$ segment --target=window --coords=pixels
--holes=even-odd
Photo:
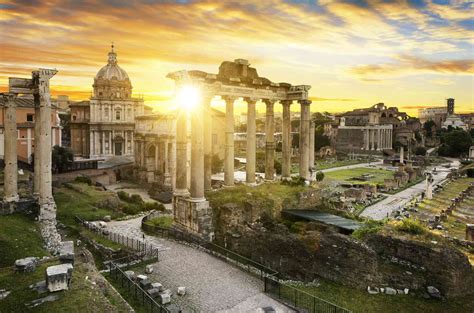
[[[33,122],[34,120],[34,114],[27,114],[27,122]]]
[[[120,110],[116,110],[115,114],[116,112],[116,120],[120,120],[120,112],[121,114]]]

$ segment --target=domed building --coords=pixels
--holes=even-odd
[[[108,63],[100,69],[94,79],[93,93],[89,101],[82,101],[70,105],[71,111],[71,144],[73,152],[77,156],[96,158],[103,158],[113,156],[134,156],[134,139],[135,117],[144,114],[144,103],[142,98],[132,98],[132,84],[126,71],[119,66],[117,60],[117,55],[112,44],[112,48],[108,55]]]

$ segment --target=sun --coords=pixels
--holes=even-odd
[[[192,110],[199,104],[201,95],[200,92],[199,88],[190,85],[186,85],[178,89],[177,96],[177,101],[180,107],[185,109],[188,110]]]

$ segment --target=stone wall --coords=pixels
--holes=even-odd
[[[266,221],[250,223],[239,217],[231,228],[220,227],[216,239],[217,244],[226,244],[228,248],[279,271],[285,277],[309,282],[320,277],[345,285],[365,290],[368,286],[390,286],[398,289],[423,290],[430,285],[435,286],[447,297],[472,294],[473,273],[467,257],[456,249],[446,245],[435,246],[406,239],[395,238],[381,235],[372,235],[362,242],[352,237],[338,233],[332,228],[310,223],[306,224],[306,231],[290,232],[286,226]],[[242,222],[239,226],[238,221]]]

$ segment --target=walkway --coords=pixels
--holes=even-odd
[[[221,260],[187,245],[181,244],[175,241],[146,235],[146,240],[160,247],[160,261],[154,264],[154,273],[150,275],[154,281],[162,283],[165,288],[175,291],[178,286],[184,286],[188,289],[185,297],[176,299],[199,312],[258,312],[261,307],[272,307],[278,312],[294,312],[268,296],[263,291],[263,282],[259,279]],[[124,221],[115,221],[108,223],[108,229],[133,238],[142,239],[143,234],[141,230],[141,218]]]
[[[400,209],[413,199],[417,195],[426,190],[426,182],[423,181],[415,185],[393,195],[386,194],[387,198],[379,202],[364,209],[360,216],[367,217],[377,220],[381,220],[391,215],[393,211]],[[437,172],[433,174],[433,187],[441,183],[452,170],[450,169],[459,167],[459,160],[452,159],[450,164],[451,168],[447,168],[440,166],[436,166]]]
[[[350,165],[343,166],[330,168],[322,170],[320,170],[324,173],[342,170],[349,169],[357,168],[374,166],[378,167],[383,165],[383,161],[374,161],[376,162],[366,163],[361,163]]]

